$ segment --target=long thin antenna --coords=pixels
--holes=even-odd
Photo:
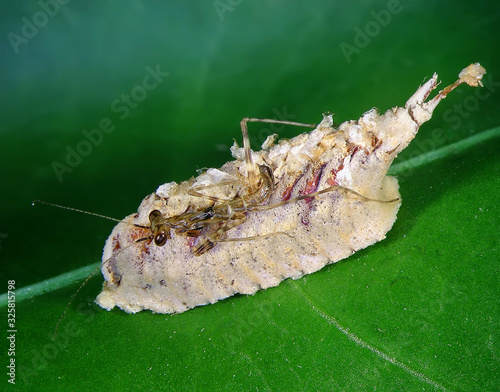
[[[33,207],[36,203],[55,207],[63,209],[81,213],[99,217],[102,218],[118,222],[122,222],[122,220],[121,220],[104,215],[87,211],[71,207],[64,206],[52,203],[39,200],[35,200],[31,202]]]
[[[76,291],[71,297],[59,319],[56,325],[52,339],[54,341],[55,341],[59,327],[63,320],[70,306],[73,302],[76,297],[82,289],[87,283],[105,263],[112,259],[110,258],[105,261],[90,274],[79,287]],[[127,223],[122,220],[114,218],[104,215],[80,209],[56,204],[39,200],[33,200],[31,205],[41,204],[54,207],[76,212],[98,217],[101,218],[121,223]],[[140,239],[139,239],[134,242],[121,250],[119,253],[123,252],[125,250],[129,247],[137,243],[152,238],[150,237],[145,237]],[[145,226],[136,224],[132,224],[133,226],[143,228],[150,228],[149,226]],[[111,256],[113,257],[117,255]]]
[[[52,203],[39,200],[35,200],[32,202],[32,206],[33,206],[37,203],[46,205],[54,207],[68,210],[76,212],[94,216],[113,221],[127,224],[132,225],[136,227],[143,228],[150,228],[150,226],[141,225],[137,224],[133,224],[125,222],[125,220],[121,220],[104,215],[87,211],[71,207],[64,206]]]

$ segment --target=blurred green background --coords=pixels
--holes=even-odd
[[[422,81],[436,71],[445,85],[454,82],[461,68],[478,61],[488,70],[482,91],[463,86],[443,101],[430,122],[424,125],[413,143],[398,158],[398,163],[423,155],[426,164],[399,172],[403,202],[398,220],[387,239],[317,273],[249,297],[240,296],[179,315],[126,314],[118,310],[107,312],[92,304],[103,280],[97,273],[69,308],[56,344],[50,340],[55,324],[81,279],[58,291],[50,282],[46,294],[17,301],[16,386],[7,385],[4,390],[74,390],[78,385],[93,390],[243,390],[247,391],[316,390],[465,390],[499,390],[498,310],[499,170],[500,3],[496,1],[405,0],[397,1],[270,1],[226,0],[204,1],[6,1],[0,3],[0,150],[1,196],[0,247],[2,292],[7,290],[7,280],[15,280],[17,290],[97,262],[113,222],[41,205],[31,207],[32,200],[39,199],[120,218],[135,211],[142,199],[164,182],[185,180],[204,167],[219,167],[228,160],[233,137],[241,141],[239,121],[248,116],[318,123],[324,110],[335,112],[337,123],[357,118],[372,106],[384,111],[394,106],[402,106]],[[67,163],[68,149],[84,148],[85,134],[103,124],[114,129],[102,135],[72,168]],[[258,149],[268,133],[268,127],[253,123],[250,128],[252,147]],[[280,136],[293,137],[304,130],[284,127]],[[443,147],[445,152],[431,163],[428,154]],[[53,165],[67,165],[70,171],[57,175]],[[7,320],[4,296],[1,315]]]

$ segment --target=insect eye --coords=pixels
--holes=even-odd
[[[161,216],[162,216],[161,212],[157,210],[153,210],[149,215],[149,220],[152,221],[157,218]]]
[[[158,246],[162,246],[166,243],[167,237],[167,235],[163,232],[161,232],[157,234],[154,239],[156,245]]]

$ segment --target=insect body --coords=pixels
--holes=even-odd
[[[166,241],[171,238],[170,229],[174,230],[175,234],[191,237],[199,237],[203,229],[216,225],[218,229],[202,244],[193,250],[193,254],[199,256],[213,247],[215,242],[221,242],[223,233],[242,223],[246,220],[246,213],[260,206],[266,202],[274,188],[274,179],[272,171],[268,166],[259,165],[260,177],[257,189],[244,196],[237,196],[229,200],[221,200],[215,197],[203,194],[193,189],[189,190],[189,194],[214,201],[212,205],[198,211],[187,211],[179,215],[166,217],[158,210],[154,210],[149,214],[150,225],[155,244],[159,246],[165,245]]]
[[[196,306],[212,303],[237,293],[252,294],[258,290],[277,285],[286,278],[296,279],[349,256],[356,251],[383,239],[395,221],[400,202],[397,179],[385,175],[393,160],[415,136],[421,124],[429,120],[435,107],[451,91],[462,82],[477,87],[485,71],[479,64],[473,64],[462,71],[457,82],[441,91],[432,99],[425,101],[438,82],[436,74],[415,92],[404,107],[396,107],[381,115],[374,109],[367,112],[357,121],[348,121],[333,129],[331,116],[326,116],[312,132],[273,144],[269,138],[261,151],[251,151],[248,142],[247,121],[273,122],[274,120],[243,119],[242,123],[243,147],[233,146],[231,150],[235,160],[227,163],[219,169],[211,169],[197,177],[179,184],[171,183],[160,186],[157,191],[144,199],[136,214],[130,215],[115,227],[104,248],[102,271],[105,278],[104,288],[96,302],[107,310],[117,306],[130,313],[148,309],[161,313],[182,312]]]

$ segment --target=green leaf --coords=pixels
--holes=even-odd
[[[347,2],[226,1],[202,2],[60,2],[10,2],[0,5],[2,36],[0,159],[2,186],[0,241],[1,272],[6,293],[8,280],[15,280],[15,357],[8,357],[10,341],[3,338],[3,367],[16,358],[16,385],[4,387],[22,391],[88,390],[208,390],[227,391],[336,390],[349,391],[496,390],[500,388],[498,338],[499,305],[498,256],[500,218],[497,201],[500,189],[499,52],[494,49],[498,35],[499,2],[431,1],[367,1],[354,5]],[[231,158],[228,151],[233,137],[240,141],[239,121],[246,116],[271,118],[287,112],[295,121],[318,122],[326,109],[337,113],[337,123],[356,118],[375,105],[382,111],[404,104],[422,81],[436,71],[445,85],[454,81],[461,68],[478,61],[488,70],[483,89],[462,86],[445,100],[390,170],[399,178],[403,204],[395,224],[386,239],[316,273],[249,296],[240,295],[177,315],[105,311],[92,303],[103,282],[98,272],[78,294],[61,322],[56,340],[52,340],[53,331],[70,298],[99,262],[103,245],[114,223],[90,216],[30,203],[38,199],[121,218],[136,210],[141,200],[164,182],[186,180],[202,167],[218,167]],[[67,165],[68,148],[85,152],[85,140],[95,142],[78,163],[58,179],[53,162]],[[250,127],[252,147],[257,149],[270,130],[255,124]],[[24,20],[37,24],[24,44],[12,45],[12,35],[30,32]],[[5,293],[0,300],[7,337],[9,302]],[[355,47],[358,31],[371,32],[363,44]],[[279,135],[290,138],[303,130],[282,128]],[[357,50],[347,57],[341,43],[353,45]],[[112,132],[91,132],[98,126]]]

